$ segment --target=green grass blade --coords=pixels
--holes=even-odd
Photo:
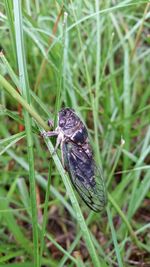
[[[9,205],[9,199],[3,196],[4,195],[4,191],[3,193],[1,189],[0,196],[1,196],[0,203],[0,212],[1,216],[5,222],[9,230],[13,235],[15,239],[20,245],[20,246],[24,248],[26,252],[30,255],[33,255],[32,250],[32,246],[31,242],[27,239],[20,228],[20,227],[17,222],[16,218],[14,217],[13,213],[7,211],[9,211],[10,210]],[[6,211],[8,212],[5,212]]]
[[[32,219],[33,237],[34,259],[34,263],[35,267],[39,267],[39,254],[38,235],[38,227],[37,223],[38,219],[37,215],[36,194],[35,182],[34,165],[33,143],[32,138],[31,123],[31,119],[27,111],[24,111],[24,115],[25,125],[27,140],[28,151],[29,169],[30,192],[31,202]],[[17,55],[19,69],[20,81],[20,86],[22,90],[22,94],[29,104],[30,104],[29,82],[28,81],[27,69],[26,62],[24,45],[23,32],[23,25],[21,7],[21,2],[17,0],[13,0],[14,8],[15,30],[16,37]]]
[[[42,227],[40,239],[41,239],[40,242],[40,262],[39,266],[41,266],[42,257],[44,245],[44,238],[46,230],[46,226],[48,213],[48,204],[50,192],[50,184],[51,180],[52,166],[52,160],[50,160],[49,171],[47,186],[46,191],[44,206],[44,210],[43,217]]]
[[[115,231],[112,219],[112,217],[109,207],[107,207],[107,209],[108,219],[111,231],[112,236],[115,249],[117,259],[118,263],[118,265],[119,267],[123,267],[123,263],[121,257],[119,248],[116,235],[116,231]]]

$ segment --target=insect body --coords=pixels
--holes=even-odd
[[[58,126],[55,130],[51,132],[46,132],[45,135],[50,136],[57,136],[57,140],[55,150],[56,150],[60,143],[62,154],[62,158],[64,167],[68,173],[75,188],[85,203],[93,210],[97,212],[102,210],[106,204],[107,200],[106,199],[105,185],[101,171],[97,168],[94,161],[92,151],[88,139],[88,133],[86,127],[80,119],[71,108],[64,108],[59,112],[58,119]]]

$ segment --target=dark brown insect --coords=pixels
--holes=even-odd
[[[76,114],[73,109],[68,108],[64,108],[59,112],[58,117],[58,126],[54,131],[46,132],[45,131],[44,135],[49,136],[57,136],[57,140],[55,150],[55,152],[59,145],[61,146],[62,158],[63,163],[64,167],[68,173],[75,188],[85,203],[93,210],[97,212],[102,210],[106,204],[107,201],[104,181],[103,176],[99,168],[97,168],[94,160],[90,144],[89,143],[87,130],[84,124]]]

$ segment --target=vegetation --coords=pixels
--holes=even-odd
[[[150,25],[150,6],[149,1],[135,1],[129,0],[117,1],[60,1],[36,1],[3,0],[0,4],[1,29],[0,34],[1,45],[0,70],[0,94],[1,98],[0,143],[0,267],[65,266],[150,266],[150,242],[149,238],[150,218],[150,128],[149,123],[150,97],[149,52],[150,37],[148,32]],[[94,213],[83,203],[74,190],[67,174],[61,164],[61,152],[53,153],[55,139],[41,138],[42,130],[48,130],[47,120],[52,118],[57,125],[57,115],[61,107],[70,107],[74,109],[87,126],[96,161],[103,170],[108,194],[108,204],[102,213]]]

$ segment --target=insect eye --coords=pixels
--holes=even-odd
[[[66,120],[64,118],[60,120],[59,125],[61,127],[62,127],[66,124]]]

